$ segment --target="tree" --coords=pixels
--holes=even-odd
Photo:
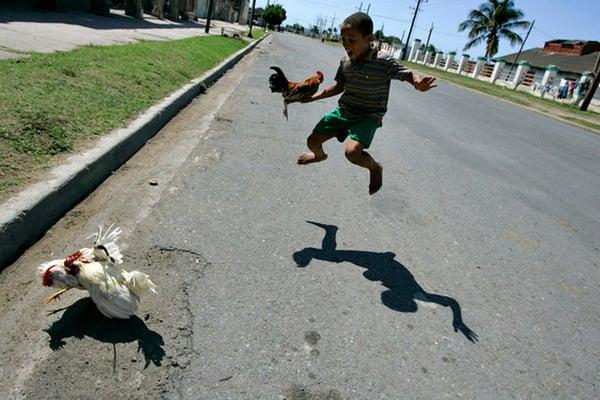
[[[512,46],[524,42],[520,35],[513,31],[514,28],[526,29],[530,26],[530,22],[523,20],[524,14],[522,10],[516,8],[513,0],[488,0],[480,5],[478,9],[471,10],[467,19],[459,24],[458,29],[461,32],[469,29],[469,40],[465,45],[463,51],[480,44],[486,42],[486,50],[485,57],[489,60],[498,52],[499,46],[499,40],[502,38],[509,40]]]
[[[426,49],[425,44],[421,44],[420,48],[419,49],[424,53],[428,51],[429,51],[434,54],[437,52],[437,48],[432,44],[429,44],[429,45]]]
[[[263,11],[262,17],[266,24],[272,29],[276,26],[279,26],[286,18],[286,11],[281,5],[277,4],[272,4],[265,8],[264,13]]]
[[[262,20],[263,12],[264,14],[264,9],[260,7],[255,7],[253,19],[255,22],[259,22]]]
[[[303,33],[305,29],[303,26],[297,23],[292,24],[294,25],[287,25],[286,28],[287,30],[298,34],[299,33]]]
[[[126,7],[125,9],[126,15],[131,16],[135,18],[142,19],[143,17],[143,9],[142,0],[127,0]]]
[[[384,41],[385,41],[392,44],[400,44],[402,43],[399,37],[391,35],[392,36],[386,36]]]

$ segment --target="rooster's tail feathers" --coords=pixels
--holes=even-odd
[[[272,92],[281,92],[287,89],[289,83],[283,72],[280,68],[275,66],[269,67],[276,72],[270,76],[269,81],[269,87]]]
[[[112,223],[106,231],[104,231],[102,226],[99,227],[97,232],[87,238],[94,238],[94,250],[93,252],[96,259],[100,261],[109,261],[118,264],[122,263],[122,256],[117,241],[122,232],[121,228],[115,227]]]
[[[149,292],[156,293],[156,285],[151,281],[149,276],[141,271],[136,270],[131,272],[125,271],[122,273],[125,280],[125,284],[129,290],[135,294],[139,298],[149,293]]]
[[[283,72],[279,67],[275,66],[271,66],[270,69],[274,70],[277,74],[279,74],[283,76],[285,76]]]

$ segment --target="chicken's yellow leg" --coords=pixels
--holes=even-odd
[[[72,288],[64,288],[54,294],[50,296],[45,299],[45,303],[47,304],[57,299],[63,294]]]

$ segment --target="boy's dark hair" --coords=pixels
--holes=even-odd
[[[357,12],[347,17],[342,23],[342,27],[347,26],[351,28],[359,31],[363,36],[372,35],[373,33],[373,22],[369,15],[361,12]]]

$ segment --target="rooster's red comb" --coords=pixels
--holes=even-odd
[[[65,259],[64,263],[65,267],[70,268],[76,260],[80,258],[83,254],[81,251],[78,251],[70,255]]]
[[[47,287],[51,287],[53,284],[54,279],[51,270],[55,267],[57,267],[57,265],[52,265],[47,268],[42,275],[42,285]]]

